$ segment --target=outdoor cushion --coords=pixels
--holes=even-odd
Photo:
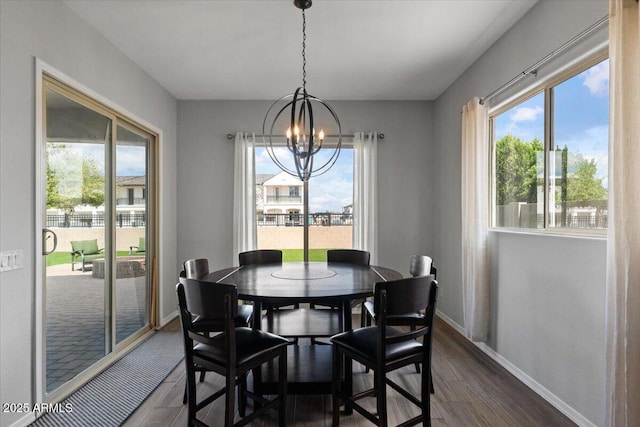
[[[94,240],[71,241],[72,250],[75,251],[80,252],[86,255],[97,254],[101,251],[98,249],[97,239],[93,239]]]
[[[146,252],[146,241],[144,237],[140,237],[139,239],[138,250],[136,251],[141,252]]]

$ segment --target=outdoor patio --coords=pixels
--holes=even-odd
[[[104,312],[105,296],[104,279],[93,278],[90,270],[86,272],[71,271],[70,263],[47,267],[46,348],[47,353],[46,362],[47,392],[52,391],[102,358],[105,354],[105,323]],[[128,278],[117,278],[116,283],[116,343],[120,342],[146,325],[145,314],[146,291],[144,276]]]

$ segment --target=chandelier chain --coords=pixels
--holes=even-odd
[[[306,10],[302,9],[303,27],[302,53],[303,63],[303,89],[306,93],[306,37],[306,22],[305,11]]]

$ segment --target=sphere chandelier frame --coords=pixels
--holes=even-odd
[[[342,144],[342,130],[338,116],[328,103],[319,98],[308,93],[306,89],[306,21],[305,12],[312,4],[312,0],[294,0],[294,5],[302,10],[303,26],[302,56],[303,62],[303,84],[292,93],[285,95],[274,102],[269,108],[264,118],[262,131],[264,147],[272,160],[281,170],[293,176],[297,176],[300,180],[306,183],[312,177],[324,174],[335,164],[339,156]],[[337,136],[338,140],[328,160],[318,167],[314,167],[314,156],[323,148],[324,134],[323,129],[316,135],[314,123],[313,103],[323,107],[335,121],[338,132]],[[274,137],[281,132],[274,133],[279,119],[289,108],[290,118],[289,127],[286,133],[286,147],[293,157],[294,168],[287,167],[277,154],[275,149],[282,146],[274,142]],[[276,106],[282,102],[287,102],[276,112]]]

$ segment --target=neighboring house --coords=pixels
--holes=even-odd
[[[262,182],[262,211],[266,214],[302,213],[304,209],[303,204],[303,182],[285,172],[281,172]]]
[[[129,212],[132,211],[142,213],[146,211],[146,200],[147,196],[146,191],[146,176],[120,176],[116,178],[116,210]]]

